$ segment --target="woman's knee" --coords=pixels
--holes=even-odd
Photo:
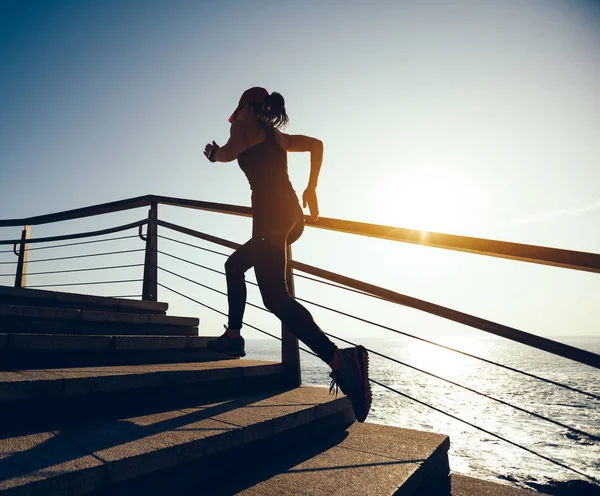
[[[279,291],[277,292],[263,292],[262,295],[263,303],[266,309],[278,316],[283,313],[290,303],[291,299],[288,293],[283,291]]]

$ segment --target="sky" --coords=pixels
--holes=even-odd
[[[235,162],[211,164],[201,155],[207,141],[226,142],[229,130],[227,120],[245,88],[261,85],[284,96],[290,120],[286,133],[314,135],[324,142],[325,152],[318,190],[321,216],[600,253],[600,3],[589,1],[523,0],[316,1],[222,1],[90,0],[0,1],[0,219],[20,218],[150,194],[250,206],[250,193],[246,179]],[[563,340],[579,335],[600,336],[599,275],[309,229],[293,247],[295,259],[526,331]],[[297,295],[419,335],[465,337],[483,334],[413,310],[370,300],[296,278]],[[160,217],[241,243],[250,238],[250,220],[160,206]],[[90,219],[32,228],[31,237],[110,227],[146,217],[146,211],[139,210]],[[225,318],[161,288],[158,298],[170,302],[170,314],[200,316],[201,334],[218,335]],[[367,325],[308,306],[322,328],[350,339],[383,335]],[[225,291],[223,277],[162,254],[158,264]],[[225,299],[161,271],[160,281],[226,312]],[[224,258],[161,239],[160,249],[222,270]],[[290,177],[299,196],[307,184],[310,165],[307,153],[289,155]],[[251,307],[246,319],[277,333],[278,321],[272,316]],[[79,280],[79,274],[29,276],[29,285]],[[87,286],[56,289],[114,294],[121,289]],[[0,239],[19,238],[20,229],[1,228]],[[118,263],[140,262],[139,253],[119,257]],[[59,261],[53,267],[75,268],[85,262]],[[260,296],[252,288],[249,299],[260,306]],[[139,292],[138,283],[122,290],[129,294]],[[0,253],[0,260],[15,261],[11,253]],[[12,284],[12,276],[0,276],[0,284]],[[84,254],[87,247],[78,246],[68,253]],[[166,231],[165,236],[197,242]],[[248,329],[249,339],[259,335]]]

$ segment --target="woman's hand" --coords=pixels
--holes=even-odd
[[[319,210],[317,197],[316,192],[316,188],[308,187],[304,192],[302,196],[303,202],[303,206],[305,209],[308,203],[309,210],[313,221],[317,221],[319,217]]]
[[[218,146],[214,140],[211,145],[210,143],[206,145],[204,151],[204,155],[212,162],[214,162],[214,156],[220,148],[219,144]]]

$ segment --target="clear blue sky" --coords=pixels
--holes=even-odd
[[[322,216],[342,218],[600,253],[600,5],[590,1],[420,1],[358,2],[351,1],[235,2],[128,0],[0,1],[0,219],[23,217],[153,193],[249,206],[249,186],[236,164],[209,164],[201,154],[206,141],[226,141],[229,116],[244,88],[259,85],[284,94],[290,118],[288,132],[315,135],[325,142],[325,158],[318,190]],[[491,259],[309,230],[293,249],[297,259],[542,335],[600,334],[600,285],[597,275]],[[463,329],[404,309],[370,308],[371,314],[411,332],[461,333]],[[242,242],[250,236],[250,222],[162,210],[184,224]],[[308,156],[290,157],[290,175],[299,194],[308,179]],[[329,296],[300,281],[298,291],[351,309],[363,304],[350,297]],[[174,313],[197,314],[213,329],[224,321],[183,302],[172,301]],[[71,230],[71,225],[33,228],[32,236]],[[143,217],[144,212],[112,217],[107,226]],[[322,327],[339,327],[339,321],[318,313]],[[359,336],[365,328],[348,324],[349,335]],[[4,230],[3,239],[17,231]]]

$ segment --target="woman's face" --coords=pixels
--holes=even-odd
[[[256,117],[254,111],[252,104],[240,104],[232,116],[231,122],[242,119],[248,119]]]

